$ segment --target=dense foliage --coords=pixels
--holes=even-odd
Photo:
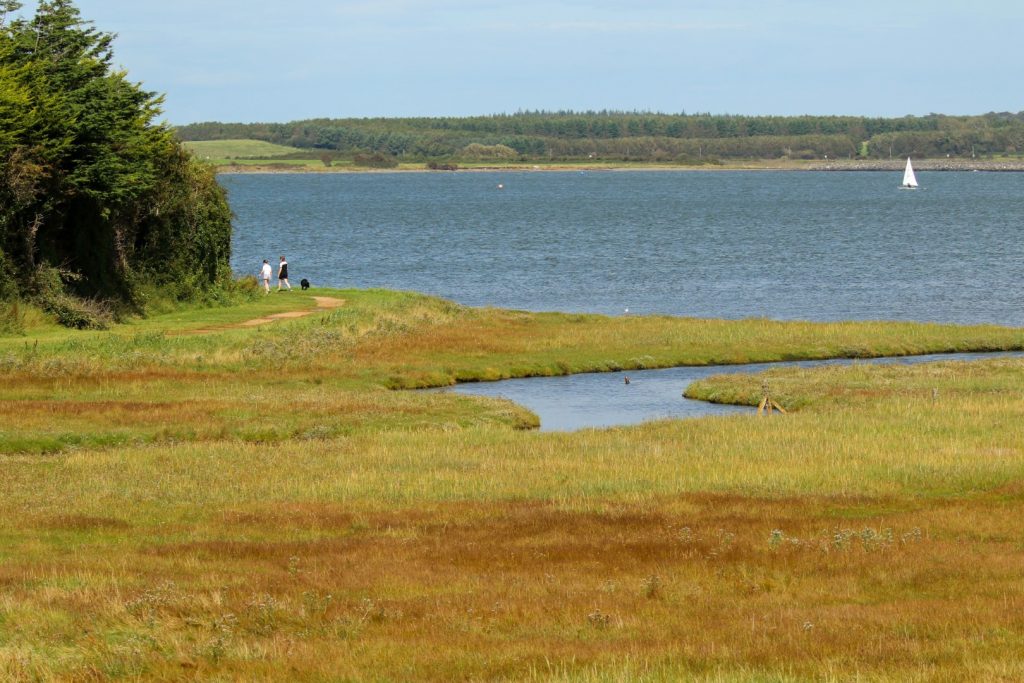
[[[85,327],[96,323],[95,310],[110,306],[140,308],[147,291],[159,287],[179,298],[190,298],[229,275],[230,209],[210,170],[192,159],[165,125],[154,123],[162,99],[127,80],[126,73],[112,69],[111,34],[100,32],[83,20],[71,0],[43,0],[30,20],[14,16],[20,5],[13,0],[0,0],[0,291],[0,299],[33,298],[68,324]]]
[[[754,116],[605,112],[524,112],[516,114],[459,118],[319,119],[280,124],[197,123],[177,129],[182,140],[254,139],[313,150],[332,150],[343,153],[384,153],[411,159],[453,158],[480,159],[482,150],[499,150],[490,158],[507,158],[507,149],[526,159],[596,159],[699,161],[712,157],[733,158],[841,158],[858,157],[881,158],[906,156],[931,157],[1014,154],[1024,150],[1024,113],[958,117],[933,114],[924,117],[876,118],[845,116]]]

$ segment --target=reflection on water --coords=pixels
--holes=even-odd
[[[684,398],[682,394],[691,382],[711,375],[760,372],[772,368],[793,366],[804,367],[860,363],[865,364],[904,364],[956,360],[976,360],[999,357],[1024,357],[1024,353],[943,354],[894,358],[787,362],[723,366],[689,367],[609,373],[596,373],[554,377],[533,378],[458,385],[440,390],[470,395],[506,398],[526,407],[541,417],[541,431],[572,431],[587,428],[627,425],[660,418],[687,418],[752,412],[753,408],[718,405]]]

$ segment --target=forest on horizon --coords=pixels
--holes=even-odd
[[[758,116],[604,111],[596,112],[536,112],[481,116],[451,117],[312,119],[283,123],[237,123],[205,122],[176,127],[176,135],[183,141],[253,139],[297,148],[312,154],[334,154],[345,156],[372,154],[410,161],[479,159],[612,160],[699,163],[723,159],[799,159],[844,158],[879,159],[902,157],[976,157],[1015,156],[1024,152],[1024,112],[998,112],[969,116],[934,114],[893,118],[848,116]]]

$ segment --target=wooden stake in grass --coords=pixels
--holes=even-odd
[[[758,406],[757,412],[758,416],[762,415],[762,412],[766,411],[766,414],[770,416],[773,408],[778,410],[781,414],[786,414],[785,409],[770,397],[769,387],[767,382],[763,382],[762,387],[763,397]]]

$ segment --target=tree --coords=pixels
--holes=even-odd
[[[146,283],[188,280],[187,294],[215,284],[226,272],[230,235],[230,214],[222,191],[210,172],[203,173],[165,126],[155,123],[163,98],[129,81],[125,73],[111,69],[113,35],[99,31],[82,18],[71,0],[42,0],[32,20],[6,20],[19,7],[17,2],[0,0],[0,99],[0,243],[0,265],[14,274],[21,295],[52,296],[55,281],[80,296],[96,297],[139,306],[139,292]]]

